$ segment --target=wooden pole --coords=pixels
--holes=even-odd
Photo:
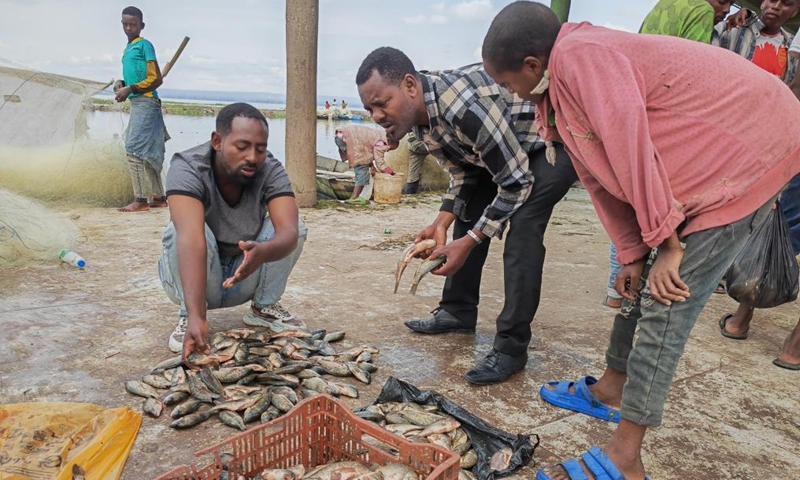
[[[317,201],[316,188],[316,121],[317,60],[319,0],[292,0],[286,2],[287,91],[286,100],[286,151],[285,166],[293,186],[298,206],[303,207],[315,206]]]
[[[551,0],[550,4],[550,8],[555,12],[559,19],[563,23],[568,21],[569,13],[571,5],[571,0]]]
[[[166,77],[182,53],[189,41],[191,37],[185,36],[176,52],[174,54],[171,60],[167,62],[162,73],[162,77]]]

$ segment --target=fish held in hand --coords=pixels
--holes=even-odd
[[[420,264],[415,273],[412,283],[410,291],[411,295],[415,295],[420,281],[424,276],[441,265],[446,262],[446,257],[440,256],[434,259],[429,259]]]
[[[397,265],[395,277],[394,293],[396,294],[398,289],[401,278],[404,271],[410,262],[416,257],[436,247],[436,241],[432,239],[427,239],[411,245],[405,249]]]

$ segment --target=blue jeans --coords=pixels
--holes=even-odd
[[[786,217],[790,229],[792,245],[795,255],[800,255],[800,175],[794,177],[782,192],[780,202],[782,211]]]
[[[300,218],[298,243],[295,250],[285,258],[265,264],[244,280],[227,289],[222,287],[223,281],[232,276],[243,260],[243,255],[224,258],[220,257],[215,236],[206,223],[205,232],[207,250],[207,270],[206,303],[208,309],[226,308],[243,304],[252,299],[255,304],[262,307],[278,302],[285,290],[288,278],[302,251],[307,234],[305,223]],[[162,238],[162,254],[158,264],[159,275],[164,289],[169,299],[180,307],[179,316],[187,315],[178,266],[177,236],[174,226],[171,222],[167,227]],[[270,219],[266,218],[255,240],[259,242],[266,241],[274,237],[275,231]]]
[[[617,251],[616,246],[612,243],[610,243],[609,266],[609,277],[607,287],[607,296],[613,299],[620,299],[623,297],[615,290],[614,286],[617,275],[623,266],[617,261]]]
[[[671,306],[662,305],[651,296],[645,279],[653,259],[652,254],[639,285],[639,299],[635,304],[624,300],[622,310],[616,315],[606,356],[607,366],[628,376],[623,392],[620,417],[639,425],[656,426],[661,424],[665,401],[686,343],[698,317],[722,277],[753,231],[764,222],[775,200],[770,200],[757,211],[734,223],[694,233],[684,239],[686,246],[680,268],[680,277],[690,287],[691,295],[685,302],[673,302]]]

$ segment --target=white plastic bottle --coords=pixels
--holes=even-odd
[[[86,262],[80,255],[73,251],[64,249],[60,252],[59,257],[61,261],[82,269],[86,266]]]

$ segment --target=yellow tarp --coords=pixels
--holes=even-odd
[[[141,424],[141,414],[126,407],[110,409],[90,404],[68,403],[23,403],[0,406],[0,480],[72,480],[75,471],[76,477],[88,480],[112,480],[119,479]]]

